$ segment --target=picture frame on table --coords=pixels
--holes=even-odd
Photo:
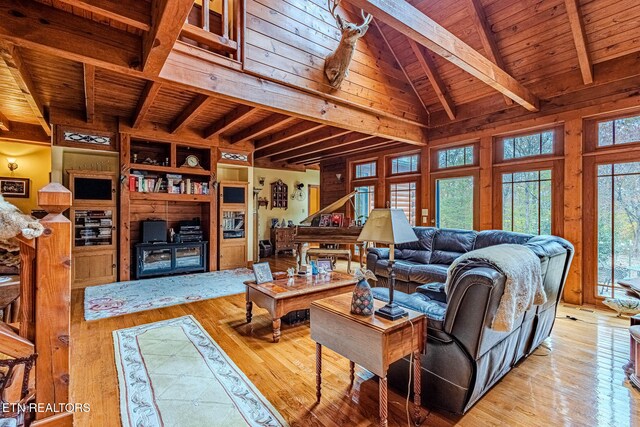
[[[274,281],[273,276],[268,262],[261,263],[254,263],[253,266],[254,275],[255,275],[256,284],[268,283]]]
[[[332,216],[331,214],[322,214],[320,218],[319,226],[322,227],[327,227],[331,226]]]
[[[334,227],[342,227],[344,222],[344,214],[342,213],[335,213],[331,215],[331,226]]]
[[[30,198],[30,178],[0,177],[0,194],[5,197],[14,198]]]
[[[318,269],[323,268],[326,272],[330,272],[333,271],[333,264],[331,259],[327,258],[320,258],[316,261]]]

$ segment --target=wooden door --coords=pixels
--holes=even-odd
[[[465,169],[454,172],[432,173],[430,178],[431,182],[431,194],[429,218],[431,227],[465,229],[477,229],[479,224],[479,218],[478,203],[479,199],[478,182],[478,170],[469,171]]]
[[[320,210],[320,185],[309,185],[309,192],[308,215],[312,215]]]
[[[74,252],[72,265],[73,279],[73,283],[72,288],[82,288],[95,285],[110,283],[116,281],[117,265],[117,255],[115,250],[106,250],[102,251],[96,251]]]
[[[247,183],[237,182],[220,182],[219,227],[220,227],[219,236],[219,269],[223,270],[242,267],[246,267],[247,263],[248,240],[247,235],[247,225],[250,218],[247,211],[248,191]]]

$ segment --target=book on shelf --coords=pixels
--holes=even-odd
[[[137,172],[132,172],[129,179],[129,190],[135,192],[157,193],[178,194],[209,195],[209,183],[192,181],[191,178],[183,178],[181,174],[171,174],[167,173],[164,178],[156,175],[144,174]]]

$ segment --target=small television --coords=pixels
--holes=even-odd
[[[142,234],[142,243],[167,243],[167,225],[166,221],[160,220],[146,220],[142,222],[141,232]]]
[[[222,195],[223,203],[228,204],[245,204],[245,186],[238,187],[228,186],[224,186]]]
[[[74,200],[80,200],[109,201],[113,200],[115,194],[112,188],[112,178],[99,178],[77,177],[73,177],[74,181],[73,185],[74,191]]]

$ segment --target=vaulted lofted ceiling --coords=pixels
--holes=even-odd
[[[624,96],[640,77],[640,2],[620,0],[412,0],[408,3],[450,33],[452,50],[460,49],[457,38],[515,80],[499,82],[518,93],[530,94],[530,102],[516,102],[485,81],[428,48],[398,24],[405,3],[374,0],[345,0],[340,13],[357,22],[360,6],[376,16],[370,30],[358,45],[348,78],[338,92],[332,92],[323,77],[323,58],[336,47],[340,34],[323,0],[247,0],[246,21],[246,48],[242,71],[262,89],[268,81],[309,94],[308,100],[347,109],[361,116],[393,121],[394,125],[424,132],[432,139],[461,133],[502,120],[513,120],[551,112],[616,96]],[[79,113],[90,123],[95,116],[117,117],[134,127],[150,123],[178,136],[186,131],[207,138],[218,137],[242,147],[255,146],[255,158],[262,163],[308,165],[335,157],[407,145],[390,137],[384,125],[376,131],[345,116],[336,121],[308,113],[271,107],[269,96],[256,103],[255,90],[238,90],[230,97],[225,87],[203,90],[187,76],[180,83],[96,61],[91,57],[64,54],[74,47],[52,47],[45,41],[22,43],[23,35],[6,23],[0,34],[8,38],[0,48],[4,62],[0,61],[0,114],[0,122],[16,123],[24,135],[39,133],[38,138],[50,131],[44,118],[54,109]],[[111,42],[112,46],[123,40],[141,44],[152,31],[152,1],[78,0],[36,0],[23,14],[46,17],[54,27],[56,17],[72,16],[90,23],[96,34],[117,35]],[[397,16],[387,17],[379,7],[383,3],[399,6]],[[0,11],[11,14],[17,1],[1,0]],[[182,45],[182,51],[195,52],[194,45]],[[0,130],[0,138],[10,138],[10,131]]]

